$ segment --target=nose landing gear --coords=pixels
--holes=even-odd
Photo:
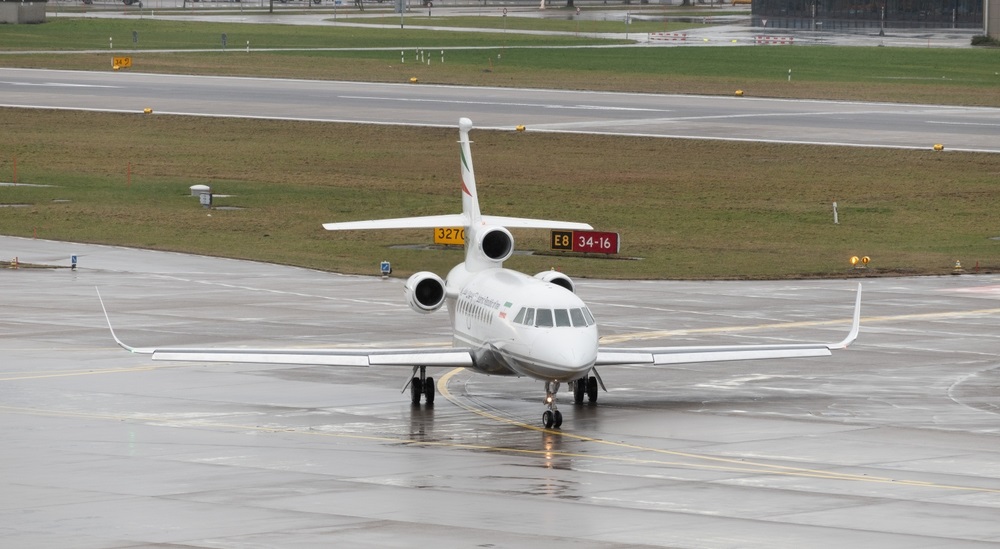
[[[556,395],[560,384],[557,382],[545,382],[546,396],[544,402],[548,408],[543,414],[542,418],[542,422],[545,428],[560,428],[563,420],[561,412],[558,411],[556,403]]]

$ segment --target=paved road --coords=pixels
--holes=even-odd
[[[161,114],[247,117],[453,127],[460,116],[471,117],[479,128],[511,129],[522,124],[530,131],[569,132],[708,139],[852,145],[857,146],[929,149],[940,142],[949,150],[1000,152],[1000,109],[986,108],[673,95],[639,94],[395,84],[164,75],[136,73],[84,72],[0,68],[0,106],[78,109],[137,113],[148,107]]]
[[[516,547],[879,548],[986,547],[1000,543],[1000,277],[987,275],[865,280],[862,332],[858,343],[835,357],[667,368],[605,368],[601,373],[610,390],[596,406],[572,406],[562,393],[563,431],[538,431],[543,389],[537,382],[437,370],[439,395],[434,408],[412,407],[400,391],[410,371],[151,362],[113,346],[93,287],[100,286],[120,336],[133,345],[421,345],[447,341],[446,315],[417,316],[403,304],[401,282],[170,253],[0,237],[0,257],[63,268],[0,270],[4,312],[0,320],[0,529],[6,546],[97,548],[146,547]],[[855,281],[719,282],[652,282],[579,280],[579,292],[598,316],[605,341],[628,345],[839,340],[848,328]],[[79,270],[67,269],[71,253],[79,256]]]

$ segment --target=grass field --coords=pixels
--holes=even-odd
[[[757,278],[851,275],[848,259],[853,255],[873,257],[869,274],[944,273],[959,259],[969,270],[978,262],[983,270],[1000,268],[1000,228],[998,224],[1000,156],[954,152],[906,151],[475,131],[473,148],[484,211],[494,214],[587,221],[597,228],[622,233],[622,255],[638,260],[611,260],[545,255],[515,257],[509,265],[531,272],[555,267],[577,276],[633,278]],[[398,275],[426,268],[444,274],[461,256],[456,252],[398,248],[394,245],[430,243],[430,231],[327,233],[321,222],[458,212],[456,130],[377,127],[330,124],[0,109],[0,180],[11,180],[15,155],[19,182],[53,187],[0,187],[0,203],[27,206],[0,208],[0,233],[63,240],[107,243],[262,260],[346,272],[373,273],[382,258],[392,261]],[[208,184],[221,195],[215,204],[243,209],[206,211],[187,191],[192,184]],[[548,235],[545,231],[516,232],[519,248],[546,252]],[[833,225],[831,202],[839,202],[840,225]]]
[[[238,50],[248,41],[256,48],[408,48],[432,45],[439,47],[468,47],[483,43],[483,33],[439,32],[418,28],[362,28],[343,26],[301,26],[220,22],[184,22],[153,19],[85,19],[59,18],[41,25],[8,25],[0,35],[0,50],[18,51],[33,50],[88,50],[109,48],[109,39],[120,50],[221,48],[221,36],[226,33],[229,46]],[[504,41],[509,45],[564,45],[608,43],[605,41],[568,36],[529,35],[497,32],[492,38],[498,46]],[[133,31],[137,33],[138,41],[133,43]]]

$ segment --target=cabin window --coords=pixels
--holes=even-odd
[[[571,325],[570,318],[568,310],[564,309],[555,309],[554,312],[555,318],[555,322],[557,327],[570,327]]]
[[[588,326],[587,322],[581,309],[570,309],[569,311],[573,327],[584,327]]]
[[[540,327],[553,327],[552,309],[537,309],[536,313],[535,326]]]

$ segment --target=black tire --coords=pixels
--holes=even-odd
[[[421,380],[417,377],[413,377],[410,384],[411,394],[411,401],[414,406],[418,406],[420,404],[420,400],[422,393],[422,385]]]
[[[597,402],[598,396],[598,384],[597,380],[595,376],[591,376],[587,378],[587,394],[589,402],[593,404]]]
[[[434,379],[431,377],[426,377],[423,388],[423,392],[425,399],[426,404],[430,405],[434,403],[435,391]]]
[[[574,403],[579,405],[583,403],[586,392],[586,378],[582,378],[573,382],[573,387]]]
[[[554,416],[552,412],[547,410],[543,413],[542,420],[543,426],[547,429],[551,428],[554,423]]]
[[[554,412],[554,420],[553,427],[557,429],[561,427],[563,421],[563,417],[560,411],[559,412],[558,410]]]

